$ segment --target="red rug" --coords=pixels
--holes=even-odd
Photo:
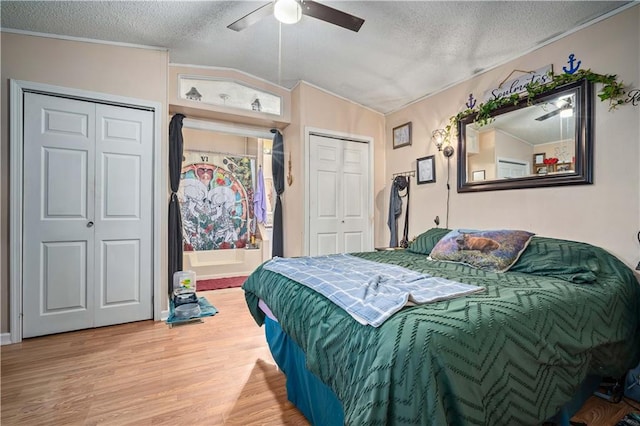
[[[197,279],[196,291],[204,291],[222,289],[227,288],[240,287],[244,282],[247,278],[246,276],[240,276],[236,277],[229,277],[214,279]]]

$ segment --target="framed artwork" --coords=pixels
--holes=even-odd
[[[571,163],[557,163],[556,166],[556,171],[559,172],[566,172],[571,171]]]
[[[416,159],[417,165],[417,184],[434,183],[436,179],[435,172],[435,155],[424,157]]]
[[[546,175],[549,171],[548,166],[538,166],[540,167],[536,167],[536,174],[541,175]]]
[[[411,121],[400,126],[393,128],[393,147],[394,149],[405,146],[411,145]]]
[[[472,172],[472,180],[475,181],[484,181],[485,179],[485,170],[477,170]]]
[[[546,157],[545,153],[535,153],[534,156],[533,163],[536,164],[543,164]]]

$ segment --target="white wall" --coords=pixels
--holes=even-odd
[[[450,175],[451,183],[449,227],[526,229],[541,235],[588,242],[605,248],[634,268],[640,259],[640,248],[636,235],[640,228],[640,106],[625,105],[612,112],[608,111],[608,104],[597,100],[595,111],[595,158],[594,184],[586,185],[523,189],[460,194],[456,192],[457,153],[452,157]],[[640,88],[640,4],[461,84],[429,97],[387,116],[386,136],[390,141],[392,128],[408,121],[413,121],[414,142],[412,146],[394,150],[386,148],[386,174],[415,168],[415,158],[436,153],[437,183],[412,187],[410,234],[415,235],[434,226],[433,218],[439,214],[443,226],[446,215],[446,160],[430,141],[431,132],[446,125],[450,117],[462,110],[470,92],[479,98],[485,90],[496,85],[515,69],[536,69],[551,63],[557,72],[561,71],[572,52],[584,67],[601,74],[617,74],[620,79],[633,88]]]

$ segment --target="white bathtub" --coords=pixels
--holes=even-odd
[[[183,259],[183,270],[190,270],[195,272],[197,279],[208,279],[248,275],[256,269],[263,261],[263,254],[261,248],[255,249],[246,249],[233,249],[184,252]]]

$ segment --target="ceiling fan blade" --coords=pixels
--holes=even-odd
[[[559,114],[561,112],[568,109],[572,109],[573,108],[571,102],[567,102],[566,104],[548,113],[536,118],[535,120],[539,121],[543,121],[552,117]]]
[[[543,115],[536,118],[534,119],[537,121],[543,121],[548,119],[560,113],[561,111],[561,109],[557,109],[555,110]]]
[[[302,14],[331,23],[355,32],[358,32],[365,21],[360,18],[311,0],[301,0]]]
[[[237,31],[241,31],[254,24],[265,17],[273,15],[273,2],[270,2],[253,11],[229,25],[228,24],[227,28]]]

